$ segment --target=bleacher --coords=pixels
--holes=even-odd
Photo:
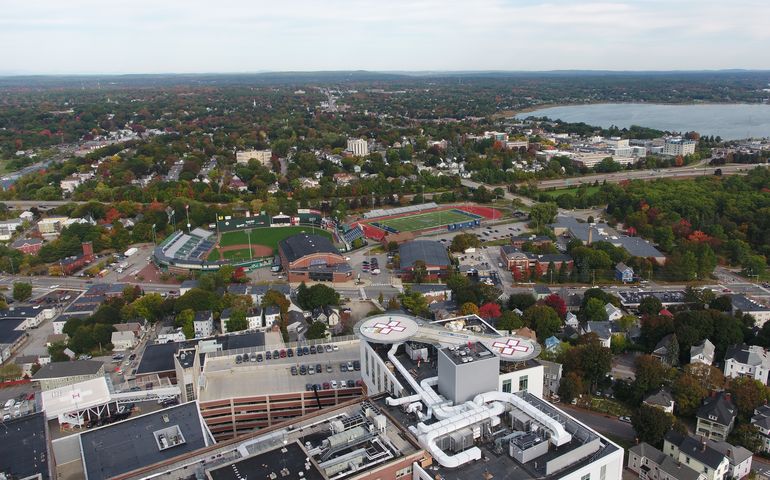
[[[359,238],[364,238],[364,233],[360,225],[356,224],[357,225],[351,226],[343,225],[343,238],[347,244],[351,245],[353,241]]]
[[[400,215],[438,208],[438,205],[434,202],[431,202],[422,204],[407,206],[389,209],[375,209],[363,214],[365,219],[377,218],[387,216]]]
[[[166,248],[162,249],[167,256],[179,259],[201,259],[209,251],[214,247],[214,240],[209,240],[193,233],[187,234],[183,234],[175,236],[173,241],[168,243]]]

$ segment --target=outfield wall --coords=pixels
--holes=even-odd
[[[304,225],[321,227],[323,223],[323,217],[320,211],[303,209],[293,216],[283,215],[270,216],[266,214],[262,214],[248,217],[235,217],[219,215],[216,223],[219,232],[224,232],[267,227],[295,226]]]

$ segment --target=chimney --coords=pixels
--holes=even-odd
[[[726,400],[731,401],[731,393],[729,392],[725,392],[724,396]]]
[[[706,448],[706,442],[705,438],[702,438],[701,448],[701,452],[705,452]]]
[[[92,260],[94,255],[93,250],[93,246],[92,242],[88,241],[90,242],[83,242],[82,245],[83,255],[86,259],[87,260]]]

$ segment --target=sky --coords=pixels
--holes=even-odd
[[[345,70],[402,71],[456,71],[479,70],[539,71],[548,70],[645,70],[770,69],[770,0],[627,0],[623,1],[447,0],[5,0],[0,5],[0,74],[82,74],[243,72]]]

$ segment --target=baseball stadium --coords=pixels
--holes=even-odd
[[[379,241],[383,241],[395,235],[416,235],[430,232],[449,231],[478,227],[485,221],[501,218],[501,212],[493,208],[473,205],[446,205],[440,206],[435,203],[431,202],[423,204],[387,209],[379,209],[368,212],[351,227],[360,228],[366,237]]]
[[[153,254],[155,263],[163,269],[173,273],[183,273],[193,270],[214,271],[225,265],[241,266],[251,268],[272,266],[277,255],[278,243],[287,238],[302,233],[310,233],[326,237],[335,242],[334,224],[323,218],[320,212],[312,210],[300,210],[295,217],[281,214],[273,216],[265,214],[244,217],[218,216],[215,232],[198,227],[187,233],[180,230],[174,232],[156,247]]]

